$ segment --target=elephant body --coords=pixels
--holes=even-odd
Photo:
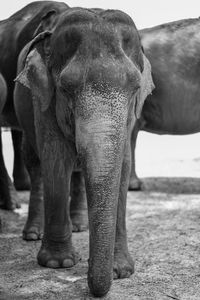
[[[200,131],[200,86],[199,82],[200,70],[200,19],[191,19],[187,20],[183,20],[140,31],[141,41],[147,56],[151,64],[154,81],[156,87],[152,94],[148,98],[143,108],[142,118],[144,119],[144,130],[154,133],[163,134],[178,134],[178,135],[195,133]]]
[[[128,251],[125,218],[126,199],[130,172],[130,135],[137,119],[140,115],[144,101],[153,88],[150,65],[142,50],[137,30],[131,18],[121,11],[96,9],[70,8],[61,14],[51,12],[41,21],[39,34],[22,51],[19,58],[17,83],[15,89],[15,107],[20,124],[23,129],[25,136],[24,150],[32,185],[30,204],[30,211],[34,200],[38,203],[34,220],[38,220],[38,211],[42,210],[41,201],[41,169],[44,187],[44,199],[45,217],[44,234],[41,248],[38,254],[38,261],[41,265],[52,268],[63,267],[71,267],[78,262],[78,256],[73,247],[71,239],[72,226],[69,208],[70,183],[73,170],[78,160],[83,171],[84,180],[79,180],[79,185],[85,182],[88,206],[89,228],[89,259],[88,282],[90,289],[95,296],[102,296],[108,292],[114,274],[115,278],[129,277],[133,272],[134,268],[133,261]],[[33,220],[28,220],[34,224]]]
[[[16,76],[17,68],[17,62],[19,54],[22,49],[32,38],[35,31],[38,26],[41,19],[50,9],[54,9],[60,11],[65,9],[69,6],[61,2],[45,1],[37,1],[29,4],[17,12],[7,19],[0,22],[0,70],[7,84],[7,97],[5,102],[1,104],[0,127],[12,127],[12,137],[14,149],[14,164],[13,175],[15,186],[17,189],[21,190],[29,188],[30,184],[27,172],[24,166],[21,150],[21,141],[22,139],[18,121],[15,112],[13,102],[14,80]],[[0,187],[3,192],[7,196],[3,198],[1,207],[9,209],[15,208],[14,199],[16,196],[16,192],[14,192],[14,197],[12,197],[14,188],[11,184],[11,181],[7,173],[3,159],[2,153],[2,149],[0,149],[0,155],[2,158],[0,169],[3,170],[0,174],[0,178],[4,177],[6,173],[7,180],[10,182],[9,186],[4,185]],[[10,191],[10,185],[12,192]]]
[[[155,88],[151,95],[149,95],[143,107],[142,115],[132,134],[132,168],[129,189],[140,189],[140,182],[135,172],[135,146],[137,135],[139,130],[147,131],[151,133],[162,134],[181,135],[195,133],[200,131],[200,86],[199,82],[200,68],[200,19],[187,19],[161,25],[148,29],[141,30],[140,33],[141,40],[145,53],[151,64],[152,68],[153,79],[155,84]]]

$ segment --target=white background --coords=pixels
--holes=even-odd
[[[111,8],[120,9],[130,14],[138,28],[142,28],[156,25],[158,24],[185,18],[199,17],[200,13],[200,1],[196,0],[168,0],[166,1],[160,0],[99,0],[69,0],[67,1],[62,1],[65,2],[70,6],[98,7],[109,9],[107,8]],[[24,6],[33,1],[23,0],[0,0],[0,20],[9,17],[13,13],[20,9]]]
[[[137,169],[139,176],[198,176],[199,172],[199,166],[198,157],[200,157],[200,134],[179,137],[171,136],[161,136],[153,135],[142,132],[139,135],[137,150]],[[70,6],[74,6],[95,7],[120,9],[128,13],[133,19],[138,28],[150,27],[159,24],[185,18],[195,18],[200,16],[200,1],[194,0],[187,1],[175,0],[170,0],[166,1],[160,0],[129,0],[131,1],[123,0],[124,1],[110,0],[105,1],[99,0],[70,0],[65,2]],[[1,0],[0,9],[0,19],[5,19],[15,12],[32,1],[24,0]],[[12,169],[12,162],[13,156],[9,135],[4,133],[4,152],[8,168],[10,174]],[[197,171],[190,171],[190,164],[195,162]],[[182,163],[184,159],[184,166]]]

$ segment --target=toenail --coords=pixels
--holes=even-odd
[[[27,233],[26,238],[26,240],[38,240],[38,235],[35,233]]]
[[[74,264],[72,260],[70,259],[65,259],[62,264],[64,266],[62,267],[69,268],[70,268],[74,266]]]
[[[58,261],[54,260],[49,260],[46,265],[47,267],[52,268],[59,268],[59,264]]]

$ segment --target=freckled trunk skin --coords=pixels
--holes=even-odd
[[[93,184],[88,176],[86,180],[86,185],[88,201],[89,220],[90,236],[89,264],[88,277],[88,283],[90,288],[94,295],[101,296],[108,292],[113,278],[113,259],[116,223],[116,218],[119,188],[121,166],[120,164],[112,172],[109,177],[107,175],[101,183]],[[95,168],[95,161],[94,166]]]
[[[85,177],[88,205],[89,229],[90,233],[89,238],[89,257],[88,284],[91,291],[95,296],[102,296],[107,293],[111,285],[113,277],[113,270],[114,248],[116,225],[116,220],[120,180],[123,156],[124,142],[125,135],[124,124],[117,124],[116,120],[107,123],[104,119],[96,120],[94,119],[90,122],[80,122],[79,127],[85,132],[87,132],[86,136],[82,137],[82,141],[79,145],[79,153],[81,153],[83,168]],[[77,131],[78,138],[81,137]]]

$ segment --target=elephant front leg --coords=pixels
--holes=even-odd
[[[130,151],[128,146],[126,152],[124,159],[122,167],[121,177],[120,190],[118,204],[117,212],[116,233],[115,241],[114,258],[114,264],[113,275],[114,279],[121,278],[125,278],[130,277],[133,272],[134,274],[134,262],[128,250],[127,240],[126,223],[126,211],[127,193],[129,181],[130,167]]]
[[[40,161],[38,156],[35,150],[28,140],[28,139],[24,133],[23,142],[23,148],[24,160],[31,179],[31,187],[29,205],[28,217],[25,226],[23,230],[23,239],[28,241],[42,239],[43,227],[44,212],[43,193],[43,187],[41,174],[41,170]]]
[[[41,158],[43,174],[44,188],[45,223],[41,249],[38,254],[38,262],[40,265],[52,268],[57,268],[61,267],[70,268],[78,262],[79,258],[73,247],[71,238],[72,234],[72,226],[69,211],[69,203],[70,181],[73,166],[73,162],[65,144],[57,140],[52,142],[46,143],[42,152]]]
[[[139,130],[141,125],[139,120],[137,120],[132,132],[131,137],[131,169],[129,185],[129,190],[141,190],[141,182],[136,173],[135,156],[135,154],[136,142]]]
[[[12,136],[12,140],[14,149],[14,159],[13,174],[14,184],[16,189],[19,190],[23,191],[24,190],[30,190],[30,181],[27,170],[26,170],[23,158],[22,151],[22,132],[12,129],[11,132]]]
[[[70,187],[71,193],[70,214],[71,219],[73,228],[73,232],[80,232],[86,230],[88,227],[87,201],[86,196],[85,183],[83,175],[81,171],[73,171],[72,177],[71,180],[71,189]]]

